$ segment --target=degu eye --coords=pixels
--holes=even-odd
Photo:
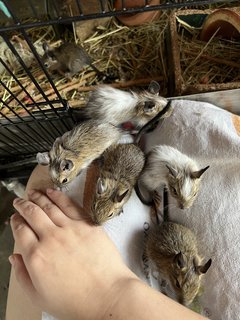
[[[154,109],[155,105],[155,103],[153,101],[149,100],[150,101],[145,101],[144,106],[144,110],[149,111],[153,109]]]
[[[176,284],[175,282],[176,287],[180,289],[180,285],[178,280],[176,280]]]
[[[71,169],[70,168],[70,163],[68,161],[63,168],[63,171]]]
[[[113,216],[113,212],[109,214],[108,217],[109,218]]]
[[[177,195],[177,192],[175,188],[173,187],[171,187],[171,190],[174,195]]]
[[[64,179],[63,179],[62,183],[67,183],[68,179],[66,178]]]

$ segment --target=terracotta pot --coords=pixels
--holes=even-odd
[[[215,33],[215,36],[220,37],[226,39],[233,39],[231,38],[239,39],[240,37],[240,15],[230,9],[227,9],[223,8],[225,9],[220,9],[215,11],[208,16],[205,21],[200,35],[200,39],[203,41],[209,41],[209,40]]]
[[[136,26],[149,22],[153,21],[158,19],[161,13],[159,9],[154,11],[149,11],[133,14],[129,14],[116,17],[125,25],[130,26]],[[137,8],[141,7],[141,8],[145,6],[145,1],[143,0],[124,0],[124,7],[127,8]],[[122,8],[122,0],[116,0],[114,6],[116,10],[121,10]],[[149,2],[148,0],[149,6],[157,5],[160,4],[160,0],[150,0]]]

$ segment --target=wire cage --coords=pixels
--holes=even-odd
[[[73,0],[62,1],[52,0],[39,1],[31,0],[2,0],[0,4],[0,35],[1,39],[0,56],[0,82],[1,86],[0,97],[0,180],[12,178],[24,178],[28,176],[36,162],[36,153],[48,150],[56,138],[73,127],[80,120],[65,98],[60,93],[51,75],[42,60],[38,49],[34,44],[29,32],[31,29],[37,30],[43,27],[52,26],[56,34],[61,37],[62,28],[70,26],[74,23],[83,21],[101,19],[145,12],[155,11],[172,10],[177,8],[208,5],[215,3],[229,3],[234,1],[213,0],[185,1],[170,1],[153,5],[150,0],[133,1],[133,6],[129,5],[127,0],[114,1],[100,0],[93,0],[89,1]],[[46,91],[26,59],[22,55],[22,48],[26,48],[32,59],[38,65],[50,88]],[[75,7],[75,12],[70,12],[65,8],[70,3]],[[24,78],[14,69],[14,64],[21,68]],[[8,59],[3,58],[3,51],[8,52]],[[10,86],[9,78],[14,82],[14,86]],[[36,100],[36,95],[42,97]],[[86,3],[89,4],[86,10]]]

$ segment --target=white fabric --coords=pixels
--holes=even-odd
[[[179,100],[174,102],[174,110],[171,116],[163,120],[155,130],[146,136],[146,151],[154,145],[164,144],[172,146],[196,160],[203,167],[210,165],[210,167],[204,174],[198,196],[191,208],[183,210],[176,208],[174,199],[170,199],[170,219],[190,227],[195,233],[199,241],[200,252],[207,260],[212,257],[212,265],[204,277],[204,291],[201,298],[202,314],[209,317],[213,320],[240,320],[240,309],[239,305],[240,297],[239,273],[240,257],[240,216],[239,212],[240,202],[240,190],[239,186],[240,178],[240,138],[232,122],[232,114],[207,103]],[[142,256],[142,244],[150,222],[149,213],[149,208],[141,204],[134,192],[129,201],[124,207],[124,213],[108,222],[105,226],[106,231],[112,239],[121,253],[127,265],[142,279],[147,282],[143,269]],[[43,319],[49,319],[45,315]]]
[[[176,101],[174,111],[171,117],[167,119],[152,133],[147,135],[146,150],[150,149],[152,145],[165,144],[178,148],[182,152],[195,159],[203,167],[210,165],[209,169],[204,173],[200,191],[196,200],[190,209],[182,210],[175,207],[175,201],[170,198],[170,219],[183,224],[192,229],[199,240],[200,252],[207,258],[212,258],[212,265],[205,276],[204,292],[201,301],[205,314],[214,320],[235,320],[240,319],[240,280],[239,276],[240,254],[240,235],[239,231],[240,223],[240,160],[240,138],[233,124],[231,113],[208,104],[188,101]]]

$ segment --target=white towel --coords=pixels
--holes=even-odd
[[[196,200],[190,209],[181,210],[176,208],[174,199],[170,199],[170,219],[183,224],[192,229],[199,240],[200,253],[207,259],[212,258],[212,265],[204,277],[204,291],[201,298],[202,314],[214,320],[240,320],[240,309],[239,305],[240,297],[239,273],[240,257],[240,215],[239,211],[240,205],[240,140],[239,136],[240,122],[240,117],[207,103],[196,102],[183,100],[177,100],[173,102],[174,110],[171,116],[163,120],[154,131],[146,136],[146,151],[154,145],[164,144],[172,146],[196,160],[202,166],[211,165],[203,177],[200,191]],[[145,276],[142,260],[142,249],[144,237],[151,222],[149,216],[149,208],[140,203],[134,192],[124,208],[124,213],[108,222],[105,226],[105,230],[113,240],[128,266],[143,280],[148,282]],[[84,175],[78,178],[80,184],[84,185]],[[151,282],[154,286],[158,287],[157,283]],[[49,319],[44,314],[43,319]]]
[[[176,101],[172,116],[164,120],[154,132],[147,135],[146,144],[146,150],[150,149],[153,145],[166,144],[174,147],[193,158],[203,167],[210,165],[209,169],[204,173],[200,191],[196,200],[191,208],[183,210],[176,208],[174,199],[170,199],[170,219],[183,224],[192,229],[199,240],[200,251],[207,259],[212,257],[212,265],[205,276],[205,282],[204,291],[201,301],[205,315],[214,320],[235,320],[240,319],[240,279],[239,275],[240,257],[240,154],[240,142],[239,131],[240,117],[206,103],[187,101]]]

